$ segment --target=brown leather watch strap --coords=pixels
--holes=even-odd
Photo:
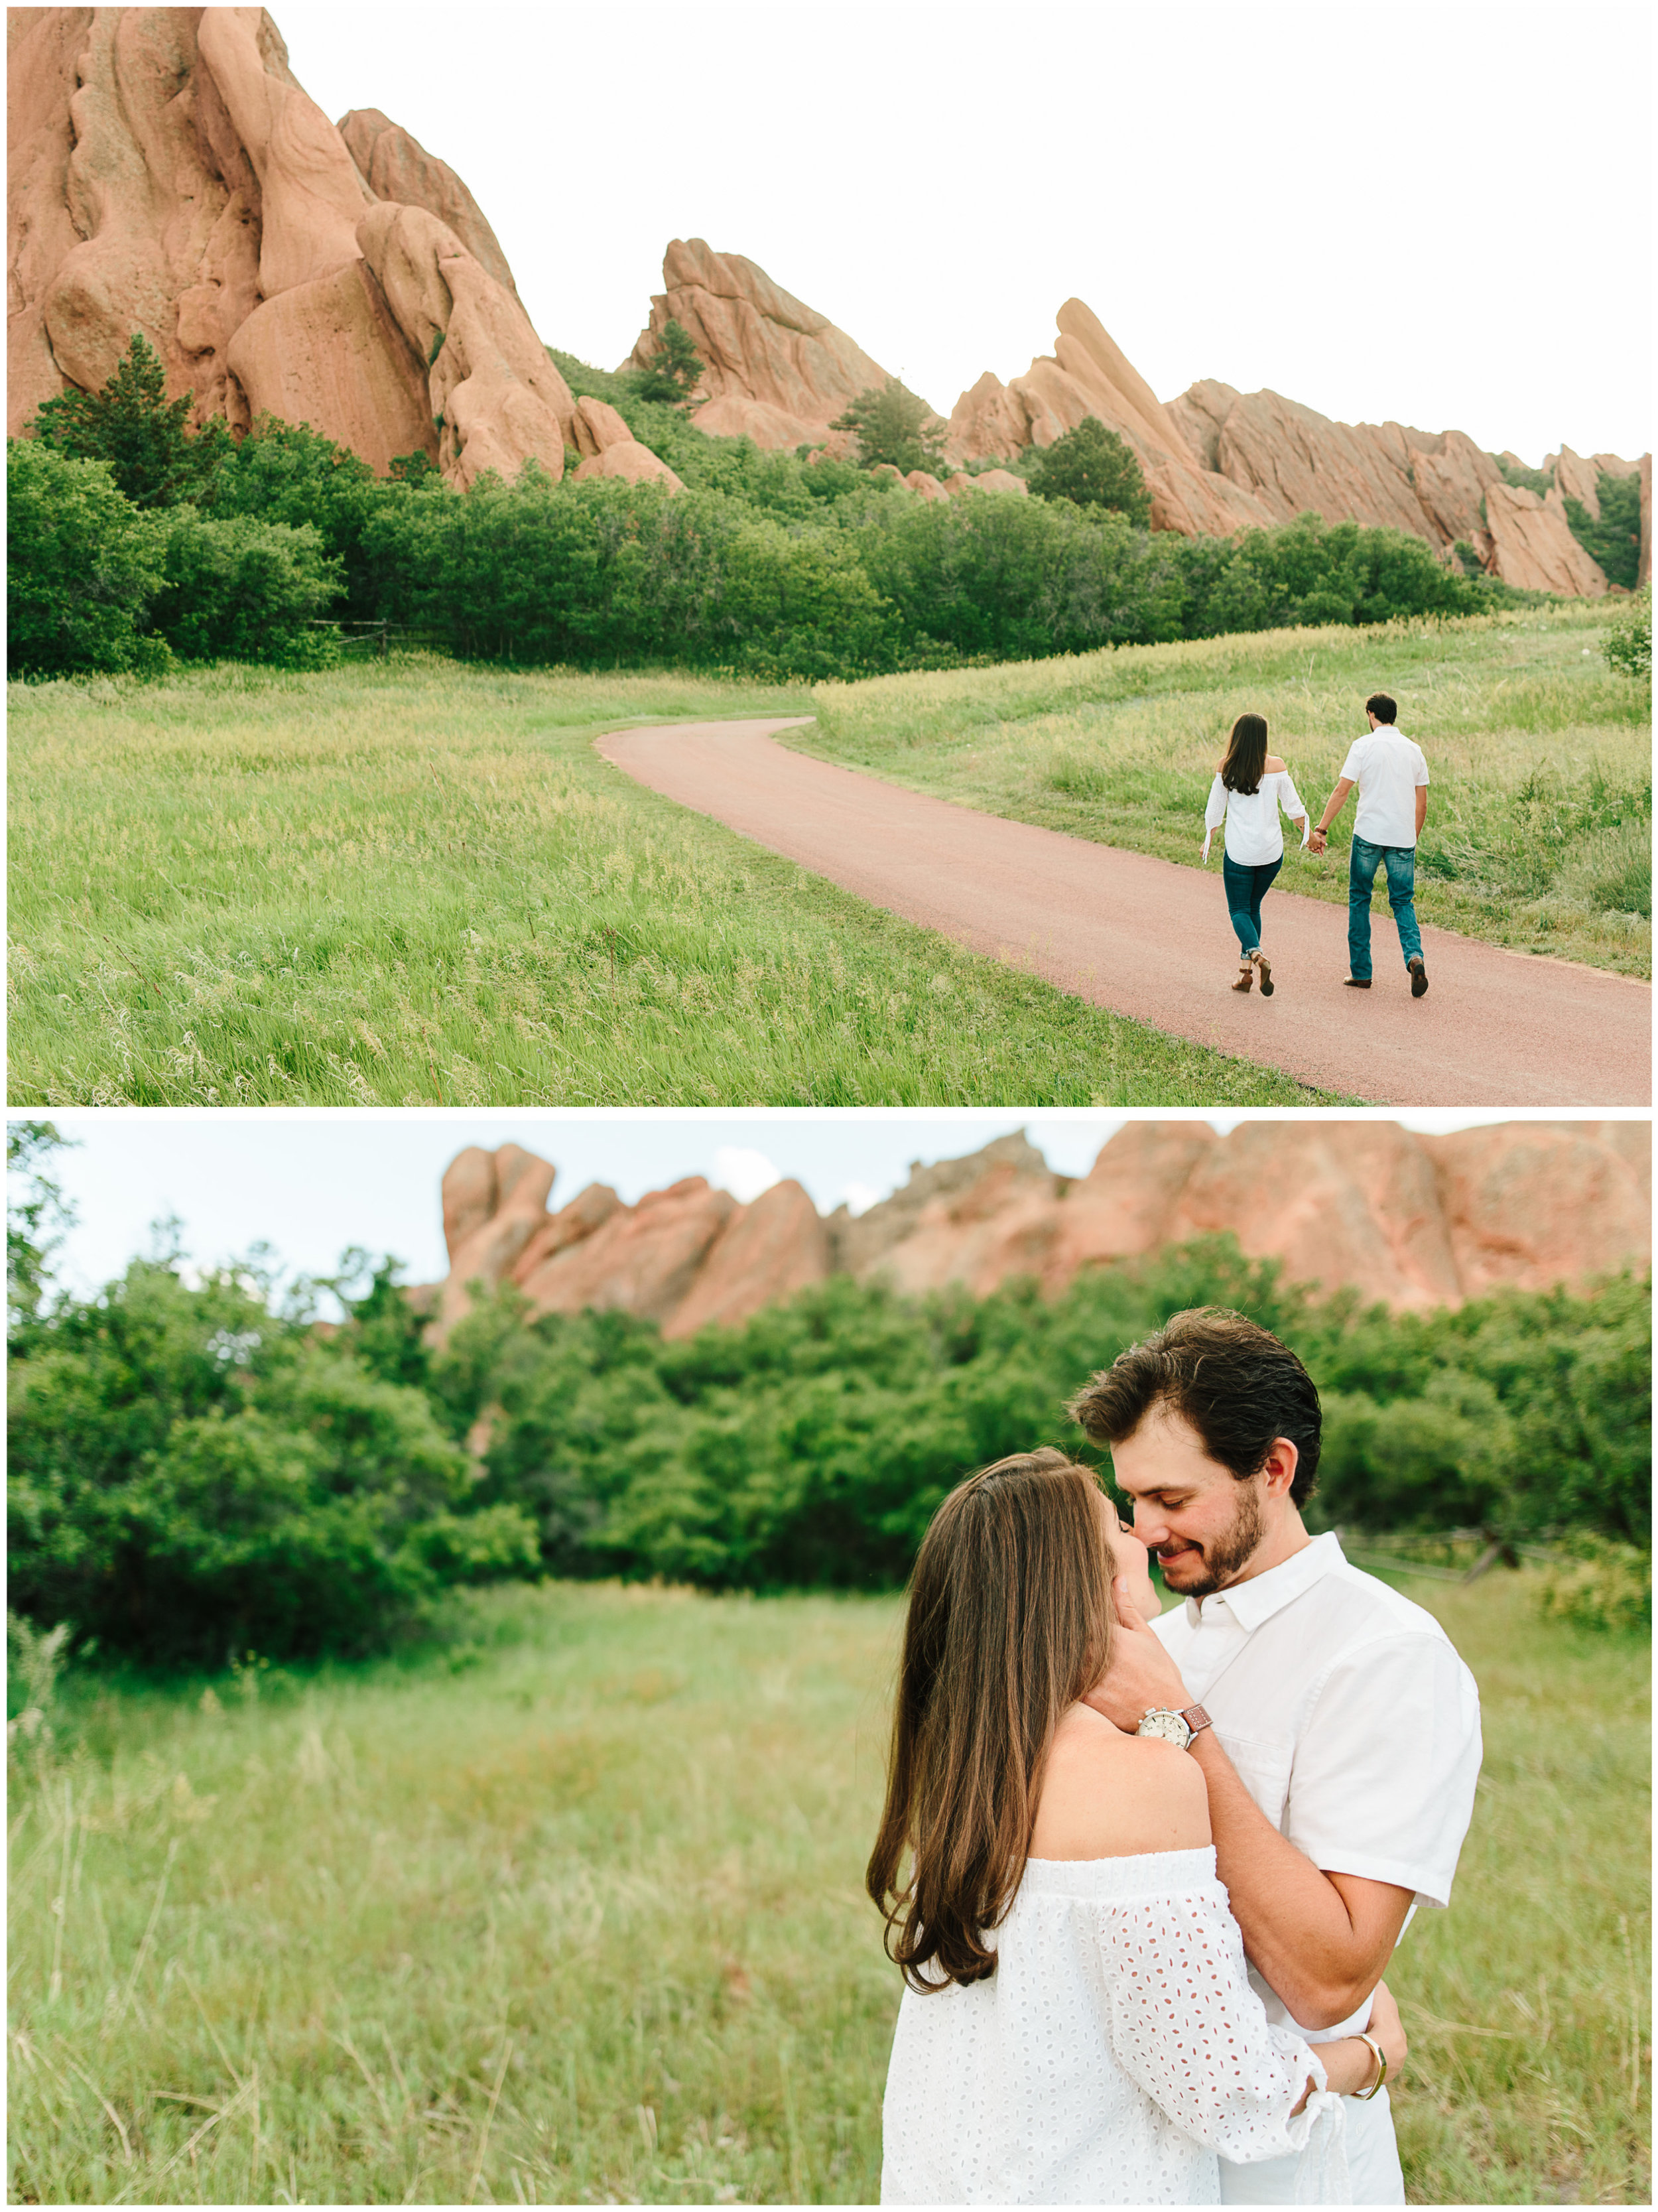
[[[1194,1704],[1181,1711],[1180,1717],[1185,1721],[1193,1737],[1202,1729],[1213,1725],[1211,1717],[1200,1704]]]

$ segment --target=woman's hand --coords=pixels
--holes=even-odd
[[[1114,1586],[1120,1617],[1127,1608],[1146,1623],[1158,1618],[1163,1609],[1151,1579],[1148,1550],[1129,1526],[1119,1518],[1110,1540],[1114,1560]]]
[[[1409,2047],[1398,2007],[1385,1983],[1379,1984],[1372,1996],[1370,2016],[1366,2031],[1381,2046],[1388,2060],[1390,2080],[1402,2069]]]
[[[1354,2035],[1313,2046],[1326,2071],[1329,2090],[1342,2096],[1358,2095],[1369,2090],[1376,2079],[1376,2058],[1369,2043]],[[1388,2061],[1388,2081],[1398,2079],[1409,2048],[1398,2008],[1385,1984],[1379,1984],[1373,1994],[1366,2033],[1379,2045]],[[1314,2085],[1310,2081],[1295,2112],[1303,2109]]]

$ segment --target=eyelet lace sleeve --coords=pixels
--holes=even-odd
[[[1112,2051],[1123,2070],[1184,2134],[1235,2163],[1248,2163],[1302,2153],[1313,2142],[1317,2154],[1302,2163],[1305,2201],[1333,2203],[1345,2200],[1341,2100],[1326,2090],[1324,2069],[1311,2048],[1290,2029],[1272,2026],[1249,1984],[1240,1934],[1218,1887],[1115,1902],[1100,1916]],[[1300,2115],[1289,2115],[1309,2075],[1318,2085]]]

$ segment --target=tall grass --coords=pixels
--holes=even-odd
[[[225,665],[149,686],[108,681],[11,687],[10,1090],[15,1104],[1157,1104],[1326,1103],[1294,1081],[1098,1010],[878,910],[635,784],[593,754],[593,735],[618,723],[809,712],[808,694],[677,676],[504,672],[411,656],[327,674],[291,675]]]
[[[878,2184],[880,2093],[898,1991],[860,1882],[876,1811],[898,1607],[892,1599],[746,1601],[590,1585],[501,1592],[469,1602],[447,1656],[289,1680],[263,1669],[164,1688],[85,1680],[13,1741],[11,2200],[45,2202],[870,2202]],[[1412,2202],[1648,2202],[1645,1645],[1540,1619],[1531,1573],[1404,1587],[1441,1614],[1482,1685],[1487,1759],[1451,1911],[1418,1915],[1392,1972],[1413,2042],[1395,2111]]]
[[[815,728],[787,733],[789,744],[987,811],[1198,866],[1207,787],[1237,714],[1261,711],[1316,821],[1352,738],[1364,731],[1363,700],[1378,689],[1398,698],[1400,726],[1424,746],[1433,781],[1417,871],[1417,906],[1424,918],[1489,941],[1643,975],[1650,975],[1650,696],[1648,688],[1608,669],[1600,648],[1618,603],[1601,601],[1453,621],[1280,632],[1098,653],[1066,660],[817,688]],[[1322,860],[1290,848],[1280,884],[1341,905],[1346,902],[1345,855],[1356,806],[1351,799]],[[1224,931],[1218,884],[1208,895]]]

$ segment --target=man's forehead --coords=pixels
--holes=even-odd
[[[1200,1433],[1182,1416],[1159,1402],[1151,1407],[1130,1437],[1111,1449],[1117,1487],[1133,1497],[1173,1487],[1206,1487],[1212,1480],[1229,1474],[1229,1470],[1208,1456]]]

